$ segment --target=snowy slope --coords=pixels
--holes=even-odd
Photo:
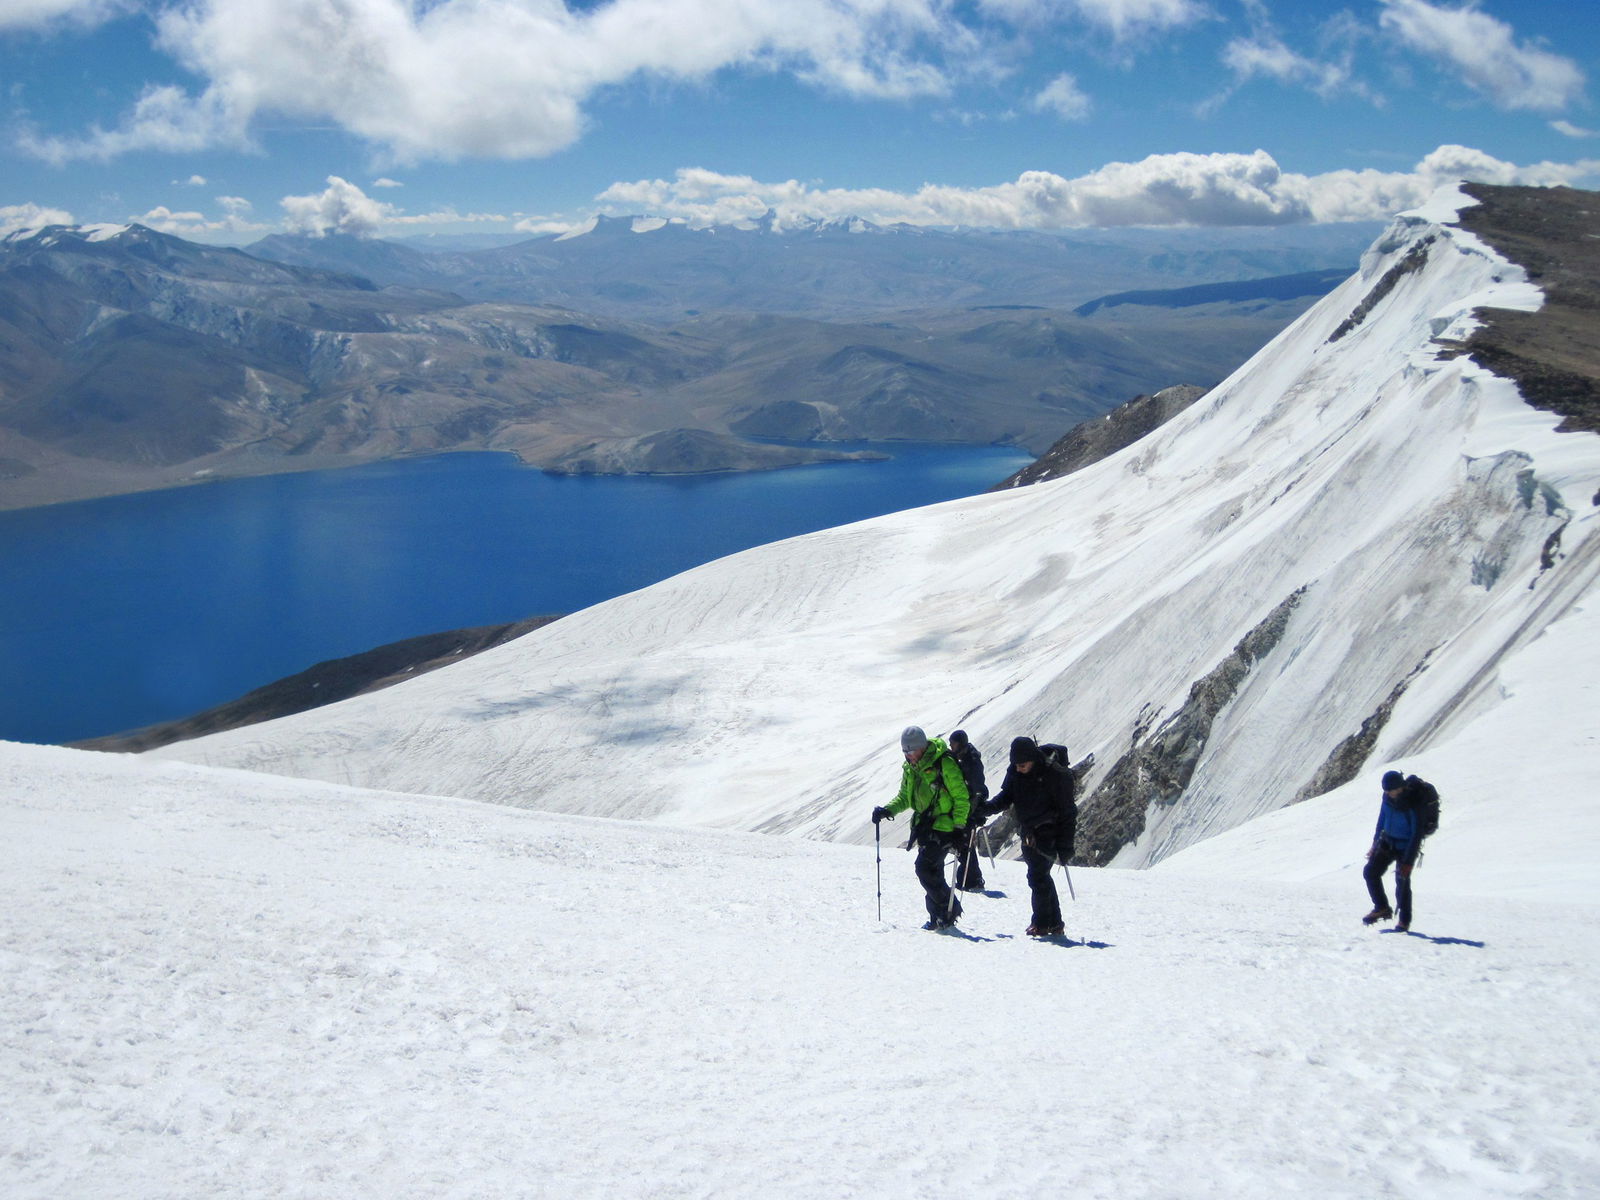
[[[1367,786],[1383,766],[1423,761],[1504,702],[1504,660],[1593,597],[1600,552],[1593,496],[1600,487],[1600,438],[1552,432],[1555,419],[1524,406],[1512,385],[1440,350],[1470,329],[1475,306],[1535,309],[1542,300],[1520,271],[1450,222],[1466,198],[1454,192],[1395,222],[1351,278],[1201,402],[1142,442],[1066,480],[900,514],[748,551],[586,611],[470,661],[376,695],[160,751],[162,756],[378,788],[478,798],[554,811],[869,841],[868,811],[896,786],[898,729],[913,721],[940,733],[962,724],[997,765],[1011,736],[1035,732],[1097,757],[1084,817],[1091,837],[1109,838],[1119,866],[1149,864],[1308,794],[1320,768],[1366,725],[1382,727],[1352,766]],[[1249,637],[1230,699],[1197,726],[1185,701]],[[1534,726],[1589,728],[1592,709],[1574,711],[1535,683],[1521,694]],[[1470,805],[1495,798],[1483,775],[1449,761],[1436,774],[1444,792]]]
[[[1410,936],[1360,927],[1359,830],[1289,847],[1319,863],[1346,856],[1344,874],[1319,885],[1208,880],[1169,871],[1075,870],[1068,945],[1021,938],[1028,903],[1018,864],[1002,862],[990,876],[1005,896],[971,897],[962,937],[927,934],[907,854],[883,848],[883,922],[878,921],[873,848],[588,819],[60,749],[0,743],[0,1193],[10,1200],[171,1197],[520,1200],[530,1197],[1072,1197],[1153,1200],[1590,1197],[1598,1190],[1600,936],[1593,904],[1570,905],[1523,873],[1531,900],[1473,898],[1419,869],[1417,926]],[[1530,813],[1547,844],[1562,830]]]

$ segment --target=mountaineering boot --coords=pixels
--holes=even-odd
[[[1409,932],[1410,924],[1408,921],[1399,921],[1394,927],[1395,931],[1400,932]]]
[[[1362,924],[1371,925],[1394,916],[1393,910],[1386,905],[1375,908],[1362,918]]]

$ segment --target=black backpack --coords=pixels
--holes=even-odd
[[[967,789],[972,811],[969,823],[976,819],[976,808],[988,797],[988,787],[984,780],[980,754],[972,744],[968,741],[966,753],[958,753],[952,747],[947,751],[950,758],[956,762],[960,770]]]
[[[1076,812],[1075,802],[1076,794],[1076,778],[1072,770],[1066,745],[1051,743],[1038,743],[1045,765],[1052,770],[1058,781],[1060,803],[1064,820],[1069,829],[1075,828]]]
[[[1440,815],[1440,796],[1435,786],[1415,775],[1409,775],[1406,780],[1406,792],[1419,821],[1421,829],[1421,836],[1425,838],[1438,830]]]

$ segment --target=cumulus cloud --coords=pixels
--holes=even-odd
[[[78,222],[69,211],[28,204],[0,206],[0,237],[24,229],[34,229],[54,225],[72,225]]]
[[[345,234],[361,237],[376,236],[391,228],[400,227],[490,223],[507,225],[513,218],[501,213],[460,212],[449,207],[424,213],[408,214],[395,205],[371,198],[358,186],[337,176],[329,176],[327,186],[321,193],[285,197],[280,202],[285,214],[283,227],[290,232],[319,237],[329,234]]]
[[[386,221],[396,214],[394,206],[368,197],[359,187],[337,176],[328,176],[326,189],[317,194],[284,197],[280,203],[285,212],[285,227],[291,232],[320,237],[330,233],[371,236],[377,233]]]
[[[1396,36],[1401,43],[1457,71],[1465,83],[1504,110],[1559,111],[1580,98],[1586,82],[1583,71],[1571,60],[1526,42],[1517,42],[1513,28],[1469,4],[1456,8],[1437,6],[1422,0],[1381,0],[1385,8],[1379,19],[1381,27]]]
[[[584,106],[597,91],[632,82],[701,82],[728,68],[788,72],[819,88],[856,97],[901,99],[947,95],[954,77],[988,70],[989,39],[1001,39],[995,28],[942,0],[665,0],[625,0],[571,7],[563,0],[358,0],[193,0],[166,8],[158,17],[160,45],[206,85],[196,95],[167,86],[150,88],[116,128],[28,143],[35,153],[49,159],[102,158],[137,149],[185,150],[200,145],[246,146],[252,125],[264,114],[334,124],[386,149],[395,161],[473,157],[525,158],[549,155],[572,144],[585,129]],[[1137,9],[1188,3],[1184,0],[1121,0]]]
[[[1520,166],[1463,146],[1439,147],[1406,172],[1337,171],[1311,176],[1283,172],[1270,154],[1158,154],[1134,163],[1113,163],[1074,179],[1043,171],[1026,172],[1013,181],[977,189],[926,185],[912,193],[878,189],[827,189],[798,181],[768,182],[696,168],[679,170],[672,178],[616,183],[596,197],[604,212],[678,218],[699,225],[751,220],[771,211],[779,224],[857,216],[883,224],[966,225],[1010,229],[1054,229],[1096,226],[1153,225],[1219,226],[1379,220],[1422,203],[1438,187],[1461,179],[1543,186],[1600,177],[1600,160]]]
[[[164,233],[193,240],[231,239],[246,235],[258,235],[269,231],[271,227],[251,220],[249,215],[252,209],[250,202],[240,197],[218,196],[215,201],[224,213],[216,218],[196,210],[174,210],[166,206],[158,206],[129,220]]]
[[[1063,73],[1053,80],[1032,100],[1032,106],[1035,110],[1053,113],[1065,120],[1075,121],[1085,119],[1090,113],[1092,102],[1080,89],[1074,76]]]

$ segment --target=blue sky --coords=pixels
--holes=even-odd
[[[1452,178],[1600,187],[1600,121],[1594,0],[1354,0],[1344,7],[1286,0],[226,0],[0,0],[0,231],[59,222],[142,222],[192,239],[242,243],[285,230],[405,236],[433,232],[539,232],[576,227],[597,212],[723,221],[762,213],[1047,229],[1126,224],[1252,225],[1385,218]]]

